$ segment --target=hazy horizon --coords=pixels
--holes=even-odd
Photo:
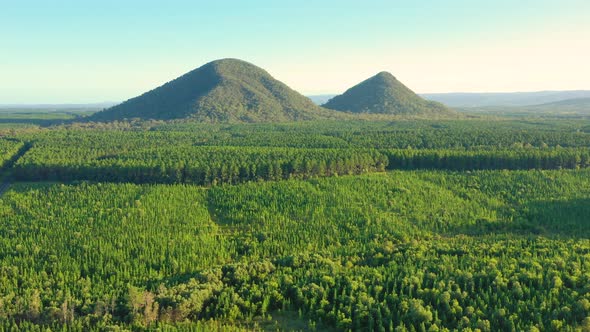
[[[4,53],[0,52],[0,104],[76,104],[126,100],[154,88],[212,60],[229,57],[240,58],[263,68],[276,78],[305,95],[337,94],[380,71],[388,71],[417,93],[485,93],[590,90],[590,66],[586,63],[590,55],[590,24],[585,16],[590,9],[590,3],[580,0],[536,1],[532,4],[497,1],[437,0],[398,4],[391,1],[368,1],[362,4],[352,1],[321,1],[311,10],[296,2],[278,3],[262,0],[245,3],[228,1],[221,3],[174,1],[162,5],[154,1],[105,1],[91,4],[72,1],[45,2],[35,0],[4,4],[0,17]]]
[[[48,103],[44,102],[32,103],[6,103],[0,102],[0,107],[17,107],[26,106],[53,107],[58,106],[69,107],[84,106],[103,107],[107,107],[121,103],[135,96],[120,100],[111,100],[82,102],[78,103],[68,102],[67,101],[63,102]],[[433,92],[417,93],[422,96],[429,95],[446,95],[463,94],[484,95],[488,94],[492,95],[497,94],[524,94],[547,93],[585,92],[590,92],[590,90],[542,90],[538,91],[516,91],[500,92],[494,91],[486,92],[488,91],[465,92],[461,91],[453,92]],[[313,99],[313,97],[330,96],[335,96],[345,91],[340,92],[338,92],[315,94],[302,94],[305,96]],[[566,99],[557,99],[561,101]],[[586,98],[585,96],[580,98]],[[577,99],[576,97],[571,99]]]

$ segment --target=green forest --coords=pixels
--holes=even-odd
[[[48,127],[29,125],[0,126],[0,161],[3,182],[0,200],[0,331],[514,331],[590,331],[590,122],[586,119],[473,119],[450,120],[318,121],[273,124],[206,124],[183,122],[70,123]]]

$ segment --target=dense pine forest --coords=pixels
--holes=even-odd
[[[590,120],[517,119],[493,119],[364,121],[319,121],[273,124],[206,124],[160,121],[0,127],[0,161],[3,183],[0,201],[0,331],[115,331],[120,330],[211,331],[590,331]]]

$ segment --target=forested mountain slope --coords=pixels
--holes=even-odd
[[[414,116],[418,115],[443,116],[454,115],[455,112],[449,109],[442,104],[436,102],[424,100],[404,85],[388,72],[381,72],[376,75],[347,90],[346,92],[331,99],[323,106],[327,108],[342,111],[347,111],[355,113],[370,113],[381,114],[410,115]]]
[[[275,79],[263,69],[244,61],[235,59],[224,59],[211,62],[157,88],[89,117],[88,121],[111,121],[135,118],[165,120],[184,119],[207,122],[275,122],[334,118],[341,117],[335,112],[323,109],[316,105],[308,98],[293,90],[283,83]]]

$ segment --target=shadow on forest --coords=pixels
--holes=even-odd
[[[503,210],[501,214],[507,217],[512,217],[512,221],[498,221],[478,220],[475,224],[462,229],[456,229],[456,233],[461,233],[471,235],[480,235],[493,233],[500,234],[504,234],[509,233],[521,235],[535,235],[553,237],[551,236],[581,238],[585,238],[590,237],[590,198],[578,198],[567,200],[542,200],[532,201],[516,207],[516,212],[509,213]]]

